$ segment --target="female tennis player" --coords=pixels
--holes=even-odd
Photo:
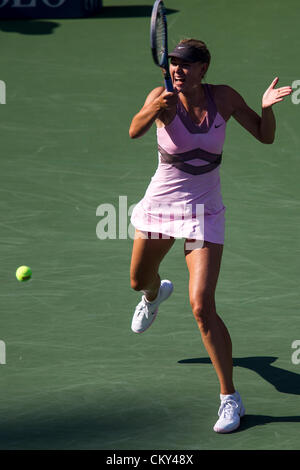
[[[210,54],[204,42],[193,39],[183,39],[170,54],[170,73],[175,92],[168,92],[162,87],[154,88],[147,97],[143,107],[133,118],[129,131],[130,138],[137,138],[145,134],[155,121],[157,128],[158,154],[158,167],[142,200],[135,206],[131,219],[135,232],[130,270],[131,286],[134,290],[143,292],[142,300],[136,307],[131,327],[135,333],[142,333],[151,325],[157,314],[159,305],[171,295],[173,288],[172,281],[160,279],[159,267],[162,260],[174,243],[176,238],[185,238],[184,252],[189,274],[189,295],[191,307],[202,336],[203,342],[219,379],[221,404],[218,413],[219,418],[214,427],[215,432],[228,433],[238,428],[245,411],[241,398],[233,382],[232,344],[228,330],[216,310],[215,291],[219,274],[224,242],[225,210],[222,199],[219,172],[227,122],[232,117],[259,141],[266,144],[273,144],[275,135],[275,118],[271,107],[293,91],[290,86],[275,88],[279,79],[275,78],[263,95],[261,117],[249,107],[239,93],[229,86],[201,83],[210,63]]]

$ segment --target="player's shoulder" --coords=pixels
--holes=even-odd
[[[237,94],[238,94],[236,90],[230,86],[228,85],[223,84],[219,85],[211,84],[209,85],[213,93],[217,96],[221,98],[233,97]]]
[[[234,107],[238,106],[243,102],[243,98],[242,97],[234,88],[229,85],[225,85],[224,84],[220,85],[210,85],[212,92],[213,96],[217,101],[221,101],[228,104],[229,105]]]

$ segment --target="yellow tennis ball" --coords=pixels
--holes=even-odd
[[[21,266],[17,269],[16,274],[16,278],[20,281],[26,281],[30,279],[32,275],[32,271],[31,271],[30,267],[26,266]]]

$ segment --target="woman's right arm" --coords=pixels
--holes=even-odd
[[[129,132],[130,138],[136,138],[140,137],[146,133],[151,127],[155,120],[159,119],[164,121],[164,116],[174,104],[176,104],[177,99],[177,95],[173,93],[168,92],[162,87],[158,87],[151,91],[146,100],[142,108],[133,118],[130,127]]]

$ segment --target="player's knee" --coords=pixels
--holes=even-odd
[[[216,314],[214,298],[210,296],[204,296],[200,298],[191,299],[191,305],[194,317],[199,327],[202,332],[207,333],[210,328],[210,324],[212,316]]]

